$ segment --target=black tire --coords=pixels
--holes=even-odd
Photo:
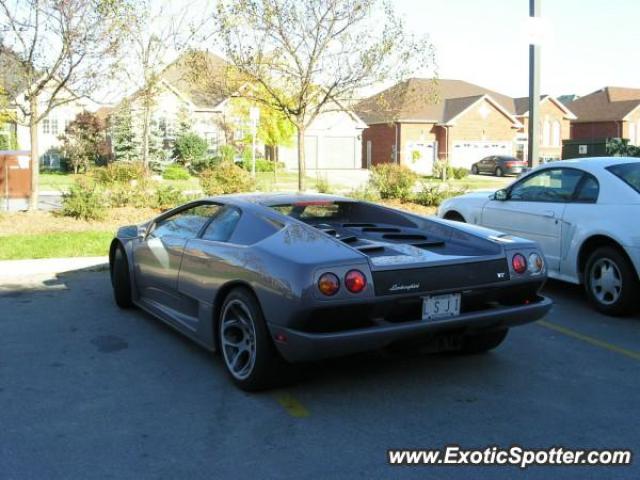
[[[637,308],[637,299],[640,294],[640,285],[635,270],[624,254],[614,247],[606,246],[596,249],[588,258],[584,272],[584,285],[589,300],[596,309],[605,315],[620,316],[632,314]],[[620,283],[619,288],[613,287],[617,294],[606,293],[609,288],[605,288],[597,281],[602,278],[603,268],[609,268],[614,280]]]
[[[464,354],[477,354],[484,353],[497,347],[504,341],[508,333],[508,329],[502,329],[498,330],[494,330],[471,335],[465,335],[462,341],[462,345],[459,353]]]
[[[276,387],[291,382],[294,378],[294,366],[284,361],[275,348],[258,301],[252,292],[246,288],[238,287],[229,292],[222,305],[217,323],[218,343],[223,364],[231,380],[241,389],[247,391],[257,391]],[[246,319],[254,331],[253,343],[255,347],[253,364],[248,366],[247,371],[235,372],[231,365],[236,353],[240,356],[240,352],[233,351],[234,347],[225,344],[225,339],[228,339],[233,332],[229,332],[225,335],[225,330],[231,330],[235,327],[225,326],[225,316],[227,311],[231,312],[232,308],[237,308],[248,315]],[[247,350],[245,345],[246,356],[251,355]],[[251,360],[246,360],[247,364],[251,364]],[[235,340],[238,344],[244,342]],[[240,326],[237,331],[243,330]],[[248,345],[252,344],[250,339]],[[246,311],[242,310],[243,305]]]
[[[462,215],[457,212],[448,212],[444,217],[445,219],[462,223],[466,223],[466,221]]]
[[[504,173],[501,167],[497,167],[495,171],[495,176],[499,177],[503,177],[504,175]]]
[[[479,170],[477,166],[477,165],[473,164],[471,168],[471,172],[473,175],[477,175],[479,174]]]
[[[134,306],[132,299],[130,275],[127,258],[122,246],[118,245],[115,249],[113,263],[111,271],[111,278],[115,302],[120,308],[127,309]]]

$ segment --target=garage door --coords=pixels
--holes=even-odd
[[[464,167],[470,169],[472,164],[489,155],[512,155],[513,149],[513,142],[498,142],[478,141],[476,142],[454,142],[453,145],[451,160],[451,165],[457,167]]]
[[[437,146],[437,142],[408,142],[405,148],[403,163],[420,175],[432,175],[433,171],[433,165],[436,158]]]
[[[359,168],[359,165],[356,165],[356,138],[349,136],[345,137],[325,137],[321,139],[322,147],[318,160],[318,169],[348,169]]]

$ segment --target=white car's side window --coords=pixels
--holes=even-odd
[[[517,183],[512,187],[509,193],[509,200],[519,201],[540,202],[568,202],[572,200],[575,190],[583,176],[583,172],[574,169],[560,168],[554,168],[544,170],[528,177]]]

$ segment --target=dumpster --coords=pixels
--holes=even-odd
[[[0,196],[3,200],[5,210],[13,210],[26,208],[28,204],[28,200],[31,194],[31,170],[30,151],[25,151],[13,150],[11,151],[0,151]]]
[[[607,145],[610,139],[606,138],[594,138],[596,139],[563,140],[562,155],[563,160],[578,158],[590,157],[607,156]]]

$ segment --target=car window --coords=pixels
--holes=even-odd
[[[199,205],[179,212],[163,219],[157,222],[150,235],[157,238],[162,238],[166,236],[170,236],[187,239],[195,238],[210,218],[220,210],[220,205],[207,204],[205,205]]]
[[[595,203],[597,200],[599,192],[599,185],[597,181],[594,177],[590,175],[586,175],[584,179],[578,189],[575,196],[574,201],[580,203]]]
[[[242,213],[236,207],[224,207],[216,216],[206,228],[201,238],[205,240],[224,242],[228,241],[233,233]]]
[[[299,202],[291,204],[286,204],[273,206],[272,208],[285,215],[300,219],[319,218],[327,219],[341,217],[346,205],[340,202],[326,201],[311,201],[309,202]]]
[[[546,202],[569,202],[573,198],[574,192],[583,174],[580,170],[556,168],[554,169],[547,169],[530,176],[515,184],[510,191],[509,199],[517,201]]]
[[[637,192],[640,193],[640,163],[626,163],[624,164],[620,164],[608,167],[607,170],[608,170],[626,183]]]

